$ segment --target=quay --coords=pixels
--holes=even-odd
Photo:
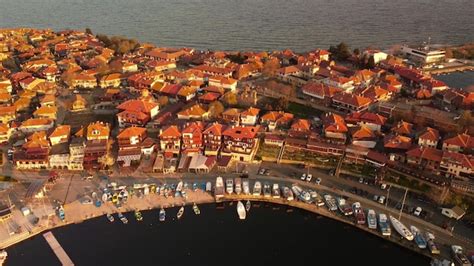
[[[43,234],[43,236],[46,240],[47,241],[51,248],[58,258],[63,266],[73,266],[74,264],[65,251],[52,233],[53,232],[48,232]]]

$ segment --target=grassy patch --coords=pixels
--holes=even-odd
[[[308,118],[316,116],[319,116],[321,113],[321,111],[314,109],[308,106],[291,102],[288,105],[287,111],[293,114],[298,117],[304,118]]]
[[[275,158],[277,157],[280,150],[280,148],[279,146],[275,146],[263,144],[261,144],[258,151],[257,152],[256,156],[261,157],[268,157]]]

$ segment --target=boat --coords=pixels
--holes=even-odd
[[[239,195],[240,194],[242,193],[242,181],[240,177],[236,177],[238,178],[235,178],[235,193]]]
[[[325,194],[324,197],[324,199],[326,203],[326,205],[330,211],[336,211],[337,209],[336,201],[331,195],[327,194]]]
[[[240,201],[238,201],[237,206],[237,212],[238,214],[240,219],[242,220],[246,219],[246,210],[244,204]]]
[[[227,194],[232,194],[234,191],[234,183],[232,178],[227,178],[226,181],[226,190]]]
[[[200,214],[200,210],[196,203],[194,203],[193,206],[193,210],[196,215],[199,215]]]
[[[198,187],[198,185],[195,181],[192,186],[192,190],[195,191],[197,191]]]
[[[306,190],[302,190],[299,197],[300,200],[307,203],[311,203],[312,202],[311,198],[311,194],[307,191]]]
[[[273,183],[272,194],[273,198],[280,198],[280,192],[279,185],[275,183],[274,185]]]
[[[181,196],[185,199],[187,199],[187,192],[184,190],[181,191]]]
[[[215,198],[218,199],[219,199],[223,197],[224,195],[224,187],[223,178],[219,176],[219,177],[216,178],[215,191],[214,190]]]
[[[394,217],[390,215],[389,218],[391,222],[391,223],[397,232],[403,237],[410,241],[412,241],[414,238],[413,234],[408,229],[408,228],[397,219]]]
[[[7,258],[8,254],[6,250],[2,250],[1,252],[0,250],[0,266],[4,264]]]
[[[63,221],[65,220],[65,214],[64,209],[62,205],[60,205],[57,210],[58,210],[58,216],[62,222]]]
[[[207,182],[205,188],[206,192],[211,192],[212,190],[212,184],[209,180],[209,182]]]
[[[138,210],[136,210],[134,214],[137,221],[142,221],[143,219],[143,217],[140,211]]]
[[[373,209],[369,209],[367,215],[367,220],[368,228],[371,229],[377,229],[377,225],[376,214],[374,210]]]
[[[264,197],[271,197],[271,189],[269,184],[268,183],[264,183],[263,190]]]
[[[463,248],[460,246],[456,245],[452,245],[451,247],[451,251],[453,258],[456,263],[456,265],[464,266],[468,266],[472,265],[467,257],[463,252]]]
[[[347,204],[345,199],[341,197],[338,197],[337,200],[337,204],[338,208],[342,214],[343,213],[346,216],[352,215],[353,213],[352,208]]]
[[[166,218],[166,211],[162,208],[161,207],[159,214],[159,220],[160,222],[164,222]]]
[[[181,193],[183,189],[183,183],[181,180],[176,187],[175,192],[175,197],[177,197],[181,196]]]
[[[248,200],[247,200],[245,208],[247,212],[250,210],[251,206],[251,202]]]
[[[109,214],[106,215],[106,216],[110,223],[111,221],[111,223],[114,222],[115,219],[114,219],[113,215]]]
[[[121,213],[119,213],[118,216],[120,220],[121,220],[123,224],[128,224],[128,219]]]
[[[378,221],[380,232],[381,230],[382,235],[386,236],[390,236],[391,234],[391,228],[387,218],[386,214],[382,213],[379,213],[378,217]]]
[[[291,188],[291,189],[293,193],[296,198],[299,198],[302,192],[302,190],[299,186],[295,185],[294,184]]]
[[[261,188],[262,190],[261,183],[258,181],[256,181],[253,188],[253,195],[256,196],[260,196],[261,194]]]
[[[291,190],[291,189],[286,186],[285,185],[282,189],[283,198],[289,201],[291,201],[295,198],[293,198],[293,194]]]
[[[427,242],[421,233],[421,232],[416,226],[412,225],[411,227],[410,225],[410,230],[414,236],[414,240],[417,245],[420,249],[425,249],[427,246]]]
[[[182,206],[179,210],[177,214],[177,218],[180,219],[184,213],[184,206]]]
[[[318,195],[315,200],[315,204],[320,207],[324,206],[325,204],[323,200],[319,194]]]
[[[360,202],[354,202],[352,205],[353,212],[354,218],[355,216],[356,223],[361,225],[365,224],[366,220],[365,212],[363,210],[361,206]]]
[[[426,237],[427,245],[432,255],[433,254],[440,254],[440,251],[435,242],[435,237],[433,233],[427,232],[426,233]]]
[[[249,181],[248,180],[244,180],[242,183],[243,190],[243,194],[247,195],[251,194],[250,193]]]

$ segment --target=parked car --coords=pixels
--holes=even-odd
[[[373,200],[377,202],[379,198],[379,196],[378,195],[374,195],[373,198]]]
[[[378,198],[378,202],[381,204],[384,204],[385,202],[385,196],[381,196]]]
[[[359,183],[363,184],[364,183],[364,179],[362,178],[360,178],[359,181]]]
[[[319,184],[321,183],[322,179],[321,178],[317,178],[316,180],[316,184],[320,185]]]
[[[259,172],[257,173],[260,175],[264,175],[265,173],[265,169],[264,168],[260,168]]]
[[[415,216],[420,216],[422,212],[422,208],[418,206],[419,207],[416,207],[413,213]]]
[[[306,180],[306,175],[307,174],[303,173],[300,179],[303,181]]]
[[[311,181],[313,176],[311,175],[313,174],[308,174],[306,178],[306,181],[310,182]]]
[[[380,187],[383,191],[384,190],[387,188],[387,184],[386,183],[382,183]]]

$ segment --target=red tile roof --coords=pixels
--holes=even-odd
[[[474,148],[474,137],[471,136],[465,133],[461,134],[458,134],[457,136],[447,139],[446,138],[443,142],[443,144],[455,145],[464,148]]]
[[[233,127],[228,127],[223,133],[224,136],[228,136],[234,139],[252,139],[256,137],[257,133],[259,130],[259,126],[231,126]]]
[[[133,127],[129,127],[122,130],[117,136],[118,139],[128,139],[135,136],[140,136],[146,132],[146,130],[145,128],[132,126]]]
[[[431,161],[440,162],[441,162],[442,157],[443,155],[443,151],[436,149],[428,147],[418,147],[416,148],[411,150],[406,153],[407,156],[412,157],[419,158]]]
[[[424,139],[429,140],[434,142],[439,140],[440,134],[439,136],[439,131],[433,128],[427,127],[419,137],[419,139]]]
[[[149,114],[152,110],[158,106],[159,105],[155,103],[142,100],[129,100],[117,106],[117,109],[123,110],[140,112],[147,113]]]
[[[179,129],[176,125],[171,125],[161,131],[161,134],[158,136],[161,138],[179,138],[181,135],[181,133]]]

